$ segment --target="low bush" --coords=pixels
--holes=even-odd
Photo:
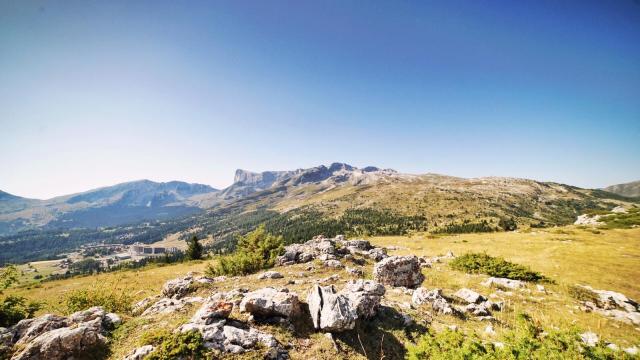
[[[236,252],[230,255],[220,256],[214,265],[208,264],[206,271],[207,275],[212,276],[228,275],[232,276],[243,275],[254,273],[260,270],[272,267],[275,263],[276,259],[283,251],[283,240],[282,236],[274,236],[266,232],[264,226],[260,226],[255,230],[242,237],[239,237]]]
[[[640,208],[632,207],[628,209],[626,213],[619,213],[603,216],[598,220],[604,223],[603,228],[610,229],[626,229],[631,228],[635,226],[640,226]]]
[[[475,233],[494,232],[498,230],[493,227],[485,220],[478,223],[474,223],[466,221],[461,224],[449,224],[441,228],[434,231],[434,233],[439,234],[450,234],[471,233]],[[515,223],[512,225],[515,227]]]
[[[496,277],[506,278],[531,282],[550,282],[549,279],[525,266],[509,262],[499,257],[493,257],[485,253],[467,253],[452,260],[449,264],[453,269],[470,273],[481,273]]]
[[[515,328],[500,339],[501,346],[496,346],[497,343],[485,343],[474,334],[466,335],[460,332],[448,330],[434,334],[428,333],[421,337],[415,345],[408,345],[407,360],[416,360],[474,359],[481,360],[549,359],[585,359],[593,360],[630,359],[634,357],[622,351],[615,351],[606,347],[605,343],[601,342],[591,348],[583,345],[577,329],[561,330],[549,329],[545,331],[534,323],[528,315],[520,314]]]
[[[71,292],[63,298],[62,303],[66,312],[71,313],[89,308],[95,306],[101,306],[107,311],[122,314],[126,314],[130,313],[133,299],[129,292],[124,289],[116,289],[108,288],[104,286],[97,285],[87,289],[78,289]]]
[[[567,289],[570,296],[577,300],[584,302],[591,302],[595,304],[598,304],[600,300],[598,294],[587,288],[582,286],[576,285],[570,285]]]
[[[35,312],[39,310],[41,306],[38,302],[28,302],[26,298],[18,296],[6,296],[0,303],[0,327],[8,327],[13,325],[23,319],[28,318],[33,316]]]
[[[206,350],[202,336],[199,331],[193,331],[182,333],[171,333],[167,331],[158,331],[148,335],[143,335],[148,344],[156,345],[156,350],[147,356],[144,360],[162,360],[185,359],[204,359],[206,355]]]

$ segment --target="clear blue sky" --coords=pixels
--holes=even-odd
[[[340,161],[358,166],[375,165],[412,173],[434,172],[466,177],[489,176],[523,177],[594,187],[640,179],[640,0],[592,1],[204,1],[0,1],[0,189],[21,196],[44,198],[135,179],[181,180],[223,187],[230,184],[236,167],[254,170],[290,169]]]

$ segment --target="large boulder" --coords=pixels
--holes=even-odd
[[[18,351],[12,359],[17,360],[38,359],[53,359],[51,360],[97,358],[107,350],[107,340],[104,335],[122,321],[116,314],[108,313],[101,307],[93,307],[88,309],[74,313],[68,317],[52,315],[45,315],[38,318],[23,320],[8,329],[12,336],[11,341],[17,347]]]
[[[73,323],[68,318],[51,314],[46,314],[41,317],[21,320],[15,325],[9,328],[13,335],[13,342],[20,344],[28,343],[43,333],[53,330],[69,326]]]
[[[352,280],[347,283],[345,287],[340,293],[345,295],[350,301],[352,307],[355,308],[358,318],[369,319],[375,316],[380,306],[382,296],[385,294],[385,289],[383,285],[371,280]]]
[[[292,318],[301,313],[301,306],[297,294],[268,287],[247,293],[240,303],[240,311],[249,313],[255,316],[262,317],[271,317],[276,316],[281,317]]]
[[[373,275],[375,280],[383,284],[398,287],[414,288],[420,285],[424,280],[424,276],[421,272],[420,260],[415,256],[391,256],[382,260],[374,265]]]
[[[345,294],[337,294],[333,286],[328,286],[322,287],[315,284],[308,295],[307,300],[312,319],[313,325],[317,329],[329,332],[338,332],[353,329],[357,318],[357,310],[351,303],[350,299]]]
[[[89,323],[85,323],[75,328],[66,327],[53,330],[43,333],[27,344],[24,349],[13,357],[12,360],[53,360],[99,358],[99,354],[106,354],[107,346],[107,338],[100,333],[100,327]]]

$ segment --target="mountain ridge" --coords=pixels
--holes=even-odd
[[[636,181],[625,183],[617,184],[613,185],[603,188],[603,190],[623,196],[632,197],[640,197],[640,180]]]

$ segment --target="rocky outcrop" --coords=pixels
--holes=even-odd
[[[343,266],[338,264],[342,258],[356,255],[371,258],[377,261],[381,260],[387,256],[384,249],[373,247],[368,240],[345,240],[343,235],[338,235],[334,238],[329,239],[319,235],[302,244],[292,244],[285,247],[284,254],[277,259],[278,265],[290,265],[298,263],[305,263],[317,259],[323,261],[326,266],[338,268]]]
[[[106,333],[120,324],[121,320],[116,314],[108,313],[100,307],[94,307],[89,309],[75,313],[67,317],[52,315],[45,315],[38,318],[24,320],[4,331],[3,339],[8,340],[7,334],[11,334],[10,345],[18,347],[18,352],[11,358],[14,360],[25,360],[29,359],[36,360],[58,360],[76,358],[86,358],[88,353],[96,356],[107,351],[107,344]]]
[[[269,318],[270,317],[278,317],[293,318],[301,313],[301,305],[297,295],[289,292],[285,289],[264,288],[246,294],[240,304],[240,311],[249,313],[257,317]]]
[[[183,309],[186,305],[194,303],[200,303],[205,300],[201,297],[186,297],[177,299],[173,298],[162,298],[147,308],[140,316],[150,316],[162,314],[168,314]]]
[[[383,284],[398,287],[402,286],[409,288],[414,288],[420,285],[424,280],[424,276],[421,272],[421,268],[419,260],[416,256],[392,256],[382,260],[374,265],[373,275],[375,280]]]
[[[412,304],[417,305],[430,304],[434,312],[438,314],[449,315],[460,315],[460,312],[450,304],[446,298],[442,294],[442,289],[434,289],[430,291],[423,287],[419,287],[413,292],[412,299]]]
[[[212,279],[207,277],[196,277],[189,274],[189,275],[171,280],[167,281],[164,285],[161,292],[163,297],[170,298],[174,298],[179,299],[187,295],[194,290],[194,284],[206,284],[216,282]]]
[[[604,224],[600,221],[601,216],[600,215],[596,215],[582,214],[584,215],[579,215],[574,223],[574,225],[592,226],[596,226]]]
[[[266,348],[265,358],[278,360],[287,359],[287,353],[273,336],[242,323],[228,319],[234,305],[229,300],[238,296],[239,292],[231,293],[218,293],[208,298],[188,323],[184,324],[176,330],[182,332],[199,331],[202,335],[205,347],[225,353],[237,354],[260,348]],[[277,306],[273,301],[278,295],[271,294],[270,300],[265,299],[265,291],[257,292],[247,294],[248,299],[264,299],[256,302],[251,300],[240,303],[245,305],[245,309],[259,303],[255,308],[263,312],[266,308],[273,312],[278,308],[282,313],[282,306]],[[261,298],[257,293],[263,294]],[[273,304],[268,305],[269,301]]]
[[[315,285],[308,294],[307,301],[308,305],[314,327],[317,329],[329,332],[339,332],[355,328],[355,322],[357,318],[357,311],[347,296],[343,294],[338,294],[332,285],[323,287]]]
[[[588,312],[593,311],[622,322],[629,323],[636,325],[640,325],[640,305],[635,301],[627,297],[623,294],[617,292],[605,290],[597,290],[587,286],[576,285],[583,288],[586,291],[592,293],[594,297],[594,301],[583,301],[583,310]]]

